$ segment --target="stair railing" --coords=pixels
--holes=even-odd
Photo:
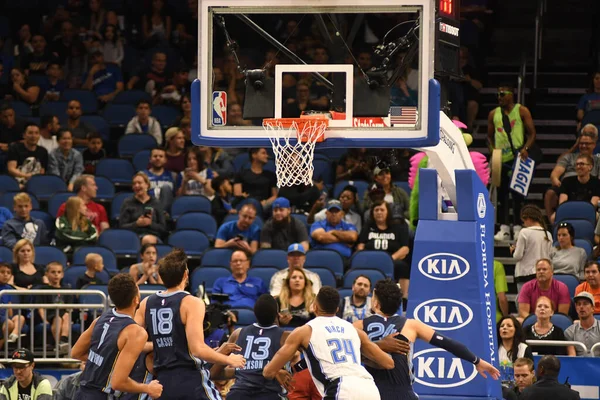
[[[537,7],[535,22],[535,38],[534,47],[533,84],[533,88],[537,90],[538,70],[538,63],[542,57],[543,39],[543,35],[544,15],[547,10],[547,0],[538,0]]]

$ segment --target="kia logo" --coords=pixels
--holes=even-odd
[[[455,254],[449,253],[435,253],[421,259],[418,264],[418,268],[422,274],[434,280],[449,281],[459,279],[465,276],[470,271],[470,263],[464,258]]]
[[[453,356],[449,353],[442,349],[436,348],[431,348],[417,352],[414,356],[415,364],[415,381],[422,385],[435,388],[452,388],[464,385],[473,380],[477,376],[477,371],[474,365],[468,362]]]
[[[464,303],[457,300],[441,298],[437,298],[426,301],[420,304],[414,309],[413,314],[414,318],[435,329],[441,331],[457,330],[466,326],[473,320],[473,311]]]

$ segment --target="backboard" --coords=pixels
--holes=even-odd
[[[198,79],[192,83],[192,141],[197,145],[228,147],[270,147],[269,134],[262,128],[262,120],[268,118],[296,117],[318,113],[331,119],[323,142],[317,144],[317,148],[340,147],[395,148],[400,147],[426,147],[438,144],[440,124],[440,85],[434,78],[435,18],[435,0],[199,0],[199,14]]]

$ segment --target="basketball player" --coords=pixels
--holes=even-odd
[[[133,318],[136,309],[140,302],[139,290],[133,278],[128,274],[118,274],[108,282],[108,293],[116,308],[106,312],[94,321],[82,335],[72,349],[72,357],[87,362],[80,379],[80,388],[75,396],[75,400],[105,400],[118,392],[137,393],[147,393],[152,399],[160,398],[163,388],[156,379],[147,384],[139,383],[133,380],[129,376],[148,339],[148,335],[142,327],[136,324]]]
[[[150,371],[152,368],[153,360],[151,356],[152,353],[148,353],[143,350],[135,364],[130,374],[130,378],[137,382],[143,383],[147,383],[153,380],[153,375]],[[124,393],[118,400],[148,400],[148,396],[143,393],[136,394],[130,393]]]
[[[375,314],[363,320],[354,321],[354,326],[365,331],[368,335],[369,339],[375,341],[390,333],[400,332],[399,339],[413,342],[418,338],[438,347],[442,348],[462,359],[473,363],[480,374],[486,378],[485,372],[495,379],[499,378],[499,371],[491,365],[473,354],[461,343],[442,335],[426,325],[419,321],[396,315],[397,311],[402,303],[401,289],[392,280],[381,280],[376,283],[373,294],[372,305]],[[373,377],[381,395],[382,400],[396,399],[401,400],[414,400],[419,399],[412,389],[411,374],[411,368],[407,357],[399,354],[391,354],[396,366],[390,370],[384,370],[372,367],[367,363],[367,369]]]
[[[159,274],[167,290],[151,295],[143,300],[135,317],[136,322],[147,329],[153,346],[154,372],[164,385],[165,399],[173,400],[204,399],[213,400],[220,399],[219,393],[210,380],[206,362],[224,364],[237,368],[243,368],[245,364],[244,356],[234,354],[226,355],[218,353],[204,343],[203,324],[206,306],[202,300],[184,291],[188,281],[187,255],[181,250],[176,248],[159,261]]]
[[[363,331],[357,329],[350,323],[336,316],[340,300],[338,291],[334,288],[325,285],[320,290],[313,305],[314,311],[317,317],[301,327],[295,329],[289,336],[284,345],[275,355],[272,361],[264,368],[263,375],[268,379],[273,379],[281,368],[294,357],[296,351],[301,350],[306,358],[309,370],[320,394],[324,400],[336,399],[345,400],[379,400],[380,396],[372,377],[361,364],[361,352],[367,357],[386,369],[394,369],[394,362],[391,356],[381,350],[378,346],[371,342]]]
[[[257,323],[238,329],[231,334],[228,343],[237,343],[246,360],[246,366],[242,369],[224,368],[220,365],[216,365],[211,368],[211,379],[236,379],[227,396],[227,400],[280,400],[284,396],[282,385],[287,386],[292,376],[286,370],[279,370],[276,377],[278,382],[265,379],[262,374],[264,366],[271,362],[276,352],[285,342],[290,333],[275,325],[278,314],[278,305],[276,299],[269,294],[263,294],[257,300],[254,306],[254,313],[257,319]]]

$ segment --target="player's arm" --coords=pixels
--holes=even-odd
[[[235,376],[235,369],[230,368],[226,368],[224,364],[214,364],[210,370],[210,380],[224,380],[233,379]],[[229,338],[227,343],[236,343],[240,333],[241,329],[240,327],[233,332]]]
[[[308,340],[312,331],[311,327],[305,324],[304,326],[297,328],[290,334],[282,347],[277,352],[270,363],[269,362],[263,370],[263,376],[268,379],[274,379],[279,371],[283,368],[286,363],[290,361],[301,347],[305,338]]]
[[[147,298],[146,298],[144,299],[143,299],[135,314],[134,319],[136,323],[140,326],[145,329],[145,311]],[[145,353],[149,353],[153,351],[153,344],[151,341],[147,341],[142,351]]]
[[[375,343],[371,342],[366,333],[362,329],[354,328],[357,330],[359,337],[361,341],[361,353],[371,360],[377,363],[381,367],[385,369],[393,369],[395,365],[394,361],[390,355],[386,353],[378,347]]]
[[[93,330],[99,317],[94,320],[90,326],[79,338],[72,348],[71,353],[71,357],[83,361],[87,361],[88,357],[89,349],[91,345],[91,341]]]
[[[114,390],[129,393],[146,393],[153,398],[158,398],[162,393],[162,386],[156,379],[148,384],[139,383],[129,377],[134,366],[148,339],[148,335],[144,328],[136,324],[131,324],[120,332],[118,342],[119,354],[116,360],[112,376],[111,383]]]

